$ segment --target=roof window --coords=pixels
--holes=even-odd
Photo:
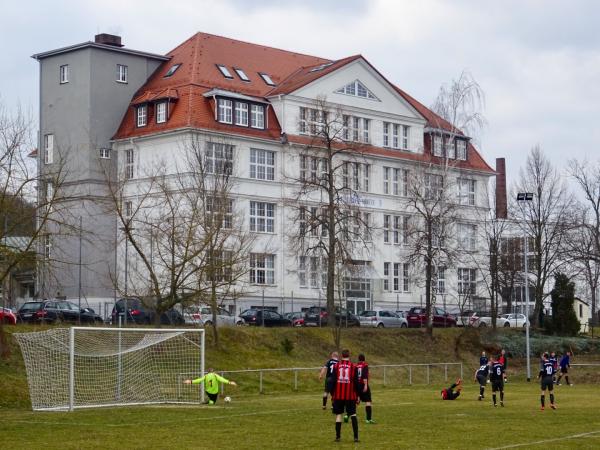
[[[171,77],[177,70],[181,65],[180,63],[179,63],[172,66],[171,67],[164,76],[164,78]]]
[[[238,68],[234,68],[235,71],[241,80],[248,82],[250,81],[250,80],[243,70]]]
[[[233,79],[233,76],[229,70],[226,66],[217,64],[217,67],[225,78]]]
[[[259,73],[259,74],[266,84],[270,86],[276,86],[276,85],[268,74],[264,73]]]
[[[335,62],[330,62],[323,64],[312,69],[308,72],[315,72],[320,71],[332,65]]]

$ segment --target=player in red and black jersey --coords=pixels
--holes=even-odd
[[[358,389],[359,383],[357,366],[350,361],[350,351],[346,349],[342,351],[342,358],[334,367],[334,372],[332,389],[333,407],[333,412],[336,416],[335,423],[336,437],[335,441],[340,441],[341,436],[342,416],[345,412],[351,418],[354,437],[354,441],[358,443],[358,423],[356,415],[356,404],[360,402],[358,395]]]
[[[331,352],[330,358],[324,365],[321,369],[319,376],[320,381],[325,377],[325,383],[322,401],[322,408],[326,409],[327,400],[328,394],[332,394],[332,387],[331,389],[333,374],[333,370],[334,366],[338,363],[338,352]]]
[[[365,360],[365,354],[359,354],[358,357],[357,369],[358,373],[359,387],[358,394],[361,401],[365,403],[366,413],[366,423],[371,424],[377,423],[372,419],[372,403],[370,387],[369,382],[369,373],[368,364]]]

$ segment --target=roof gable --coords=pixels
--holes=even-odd
[[[381,101],[359,80],[357,79],[349,83],[334,91],[336,93],[350,95],[368,99],[372,100]]]

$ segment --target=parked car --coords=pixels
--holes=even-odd
[[[256,309],[248,309],[241,313],[239,317],[243,320],[245,325],[262,326],[264,321],[264,327],[285,326],[292,326],[292,322],[275,311]]]
[[[496,327],[503,327],[507,328],[512,327],[525,327],[527,322],[526,318],[524,314],[505,314],[496,318]],[[492,327],[492,317],[488,314],[479,313],[475,313],[472,317],[473,326],[480,327]]]
[[[46,300],[42,301],[37,301],[27,302],[22,305],[17,314],[18,321],[29,322],[54,323],[64,321],[66,322],[77,323],[80,319],[82,323],[102,323],[103,319],[92,309],[86,307],[79,309],[78,305],[72,302],[60,300]]]
[[[464,310],[458,314],[456,319],[457,321],[457,326],[465,327],[469,326],[473,326],[473,314],[476,312],[472,310]]]
[[[525,327],[528,321],[525,314],[503,314],[500,318],[504,321],[503,326],[506,327]]]
[[[311,306],[305,313],[305,326],[327,326],[328,322],[328,313],[326,307]],[[360,321],[357,316],[344,309],[336,308],[335,319],[336,325],[349,326],[347,327],[360,326]]]
[[[435,327],[452,327],[456,326],[456,320],[454,316],[448,313],[443,309],[438,307],[432,306],[432,325]],[[409,310],[407,317],[408,325],[410,327],[423,327],[427,325],[427,321],[426,308],[422,307],[414,307]]]
[[[183,317],[184,317],[185,324],[191,325],[208,326],[212,326],[213,322],[212,308],[208,306],[204,306],[200,307],[196,306],[191,306],[184,309]],[[224,325],[227,326],[234,326],[242,323],[243,321],[223,308],[219,307],[217,310],[217,324],[220,326]]]
[[[408,328],[408,321],[403,317],[398,316],[395,312],[387,310],[364,310],[359,316],[361,326],[382,328],[387,327],[393,327]]]
[[[125,310],[127,307],[127,322],[138,324],[151,324],[155,323],[156,311],[151,307],[146,304],[139,298],[122,298],[115,303],[111,315],[113,324],[118,324],[119,316],[125,318]],[[173,307],[160,315],[160,324],[167,325],[184,325],[184,320],[183,315]],[[152,304],[152,300],[146,303]]]
[[[0,321],[4,324],[6,324],[15,325],[17,320],[16,316],[12,310],[8,308],[0,308]]]
[[[301,327],[305,325],[305,318],[304,320],[305,314],[302,312],[289,312],[285,314],[284,313],[284,317],[291,321],[293,326],[297,327]]]

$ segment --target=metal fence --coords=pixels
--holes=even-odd
[[[454,370],[456,377],[463,378],[463,363],[419,363],[417,364],[401,364],[369,365],[371,379],[375,379],[385,387],[391,384],[404,384],[408,385],[419,384],[431,384],[432,381],[447,382],[449,378],[449,368]],[[258,390],[261,394],[265,392],[265,376],[271,374],[283,374],[294,391],[298,390],[301,383],[302,375],[310,374],[310,381],[306,380],[305,384],[314,384],[321,367],[310,367],[308,368],[275,368],[220,371],[221,376],[237,375],[256,375],[258,379]],[[221,385],[221,393],[224,393],[224,385]],[[284,374],[289,374],[287,378]]]

